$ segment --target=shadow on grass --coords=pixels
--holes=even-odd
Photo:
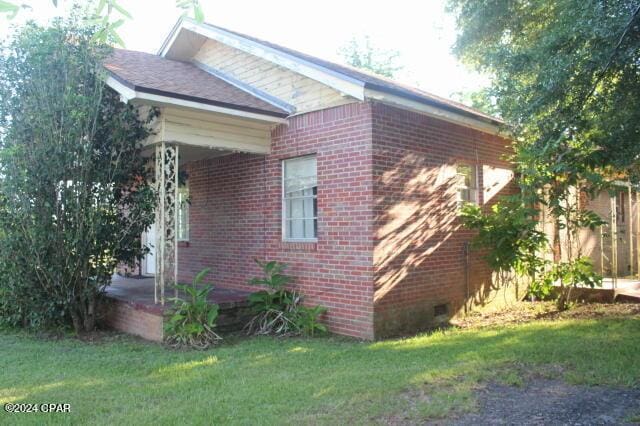
[[[472,389],[480,382],[514,374],[513,365],[544,371],[550,365],[562,365],[564,378],[576,383],[638,386],[640,379],[640,364],[637,359],[640,342],[640,318],[627,319],[550,322],[539,322],[521,326],[478,330],[446,330],[406,339],[367,343],[338,338],[298,339],[254,338],[202,352],[180,352],[124,338],[108,344],[89,345],[73,340],[45,341],[14,334],[0,334],[0,367],[5,373],[0,380],[0,402],[67,402],[73,404],[73,421],[147,423],[154,419],[171,422],[186,418],[208,422],[275,423],[279,421],[317,423],[350,420],[357,422],[389,420],[389,414],[411,409],[423,417],[447,415],[461,405],[467,410],[473,407]],[[32,416],[26,423],[42,421],[43,416]],[[415,399],[416,388],[422,397]]]

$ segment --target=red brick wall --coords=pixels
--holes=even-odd
[[[163,317],[161,313],[151,312],[137,307],[125,301],[112,299],[109,299],[105,312],[102,324],[110,328],[131,334],[136,335],[148,340],[159,342],[163,342]]]
[[[188,280],[203,267],[211,267],[210,281],[220,285],[239,288],[254,289],[246,284],[248,279],[259,274],[253,258],[282,261],[290,265],[289,273],[297,277],[296,284],[310,304],[321,304],[329,308],[325,320],[333,332],[364,338],[373,338],[373,234],[372,211],[373,200],[371,142],[371,105],[364,103],[357,103],[305,114],[290,119],[288,125],[280,125],[272,131],[272,153],[267,156],[236,154],[188,164],[190,198],[190,242],[179,249],[180,280]],[[318,168],[318,243],[282,243],[281,216],[281,159],[316,153]]]
[[[356,103],[301,115],[272,131],[272,153],[267,156],[236,154],[188,164],[190,195],[190,242],[179,249],[180,280],[187,280],[204,267],[212,267],[210,280],[220,285],[248,289],[247,279],[260,274],[252,258],[276,260],[288,263],[297,285],[310,304],[322,304],[328,308],[326,321],[333,332],[364,338],[382,337],[432,326],[434,305],[447,304],[450,316],[461,310],[467,294],[463,246],[471,237],[471,233],[461,229],[456,214],[456,196],[450,173],[456,162],[462,160],[479,165],[480,200],[500,190],[502,183],[493,181],[491,187],[483,188],[484,175],[495,168],[506,169],[509,164],[499,158],[507,142],[503,139],[417,114],[378,104]],[[318,243],[282,243],[281,216],[281,160],[315,153],[318,161]],[[479,304],[487,302],[490,292],[491,274],[477,252],[472,252],[468,271],[470,296]]]
[[[465,269],[464,245],[474,235],[461,227],[457,214],[457,205],[454,181],[456,161],[478,165],[480,203],[493,194],[490,204],[496,199],[496,193],[513,192],[513,187],[500,188],[509,181],[509,164],[500,158],[505,151],[507,141],[501,138],[415,113],[375,103],[372,107],[373,115],[373,164],[375,229],[374,268],[375,293],[374,297],[375,337],[412,332],[432,326],[438,319],[434,318],[434,306],[446,304],[449,317],[462,311],[467,297],[467,284]],[[468,269],[469,295],[477,304],[485,303],[491,290],[491,272],[476,250],[471,250]],[[491,180],[491,184],[483,185],[483,180]]]

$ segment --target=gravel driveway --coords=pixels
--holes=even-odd
[[[443,424],[474,425],[578,425],[640,424],[640,389],[629,389],[594,386],[576,386],[567,384],[562,381],[536,378],[528,380],[524,386],[511,386],[499,384],[490,384],[478,391],[478,408],[476,412],[443,422]]]

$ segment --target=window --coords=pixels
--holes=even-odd
[[[460,205],[465,202],[478,203],[477,171],[476,165],[462,164],[458,164],[456,170],[457,182],[458,204]]]
[[[180,186],[178,190],[178,198],[177,202],[178,206],[177,224],[177,241],[189,241],[189,191],[187,186]]]
[[[307,156],[283,161],[283,239],[288,240],[307,240],[314,241],[317,237],[317,165],[315,156]]]

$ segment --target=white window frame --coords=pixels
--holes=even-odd
[[[463,203],[471,203],[479,205],[479,180],[478,169],[477,164],[461,162],[456,164],[456,194],[458,207],[462,207]],[[459,172],[459,168],[466,167],[471,168],[471,175],[473,178],[473,184],[476,186],[468,186],[464,184],[464,175]],[[468,200],[463,199],[460,195],[460,190],[468,190],[470,199]]]
[[[310,158],[316,158],[316,188],[318,176],[317,173],[317,158],[315,154],[296,157],[288,158],[281,161],[281,215],[282,219],[281,223],[282,233],[282,241],[289,242],[317,242],[318,224],[318,217],[302,218],[315,220],[315,224],[316,236],[312,238],[297,238],[287,237],[287,208],[286,210],[287,202],[290,198],[286,198],[285,185],[285,164],[288,162]],[[310,197],[301,197],[304,198],[311,198],[315,199],[317,204],[317,194]]]
[[[184,242],[188,242],[190,237],[189,219],[189,188],[187,184],[179,186],[178,191],[178,198],[176,201],[176,207],[178,210],[178,223],[176,223],[176,235],[177,241]],[[185,222],[186,222],[183,236],[180,236],[180,211],[183,207],[185,211],[184,214]]]

